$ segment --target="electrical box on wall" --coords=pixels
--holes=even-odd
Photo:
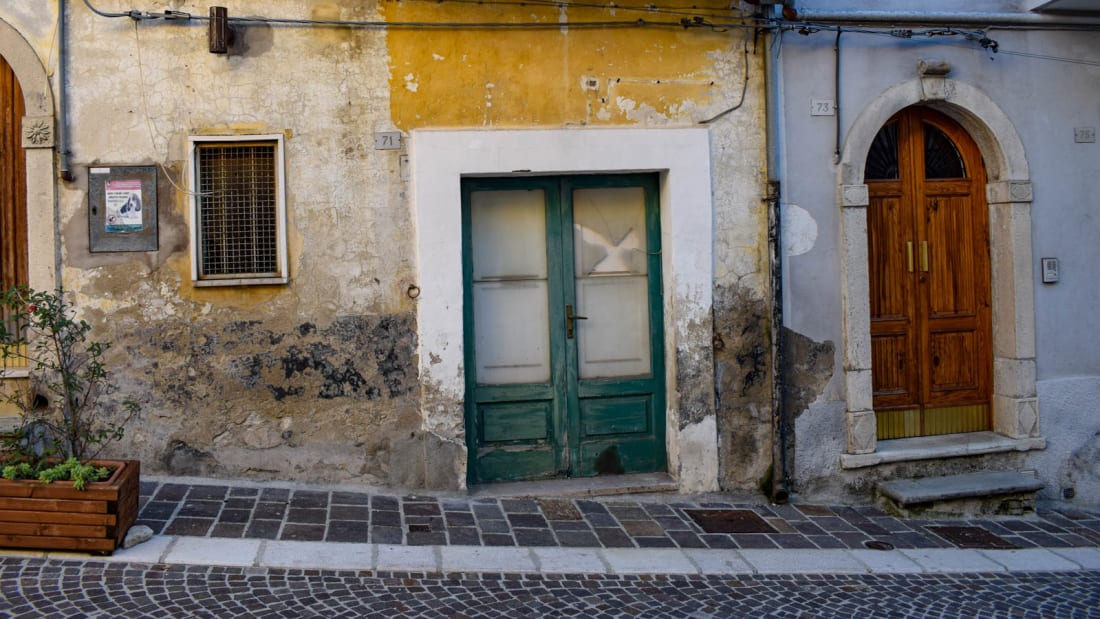
[[[92,252],[156,251],[158,247],[157,216],[157,174],[155,166],[89,167],[88,187],[89,247]]]
[[[1042,270],[1042,283],[1055,283],[1059,281],[1059,262],[1057,258],[1041,258]]]

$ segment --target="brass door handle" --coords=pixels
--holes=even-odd
[[[573,339],[575,334],[575,325],[577,320],[587,320],[587,317],[574,314],[574,310],[573,305],[566,304],[566,335],[567,339]]]

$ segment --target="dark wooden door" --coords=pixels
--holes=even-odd
[[[988,213],[984,197],[985,175],[977,145],[956,122],[938,112],[920,107],[907,109],[890,120],[878,134],[869,154],[864,177],[869,188],[868,233],[873,388],[879,439],[989,430],[992,377]]]

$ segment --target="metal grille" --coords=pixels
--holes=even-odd
[[[278,244],[276,165],[277,146],[274,141],[224,144],[199,144],[198,149],[198,179],[201,256],[200,275],[204,277],[258,277],[278,275]]]
[[[14,344],[0,356],[0,370],[27,369],[28,365],[26,357],[27,353],[27,347],[26,343]],[[11,309],[5,307],[0,312],[0,319],[4,324],[4,328],[10,333],[19,333],[26,338],[26,317]]]

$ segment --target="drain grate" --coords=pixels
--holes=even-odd
[[[928,526],[926,529],[961,548],[980,549],[1014,549],[1018,547],[985,529],[975,526]]]
[[[707,533],[776,533],[777,531],[756,513],[750,510],[724,510],[702,509],[689,509],[684,511]]]

